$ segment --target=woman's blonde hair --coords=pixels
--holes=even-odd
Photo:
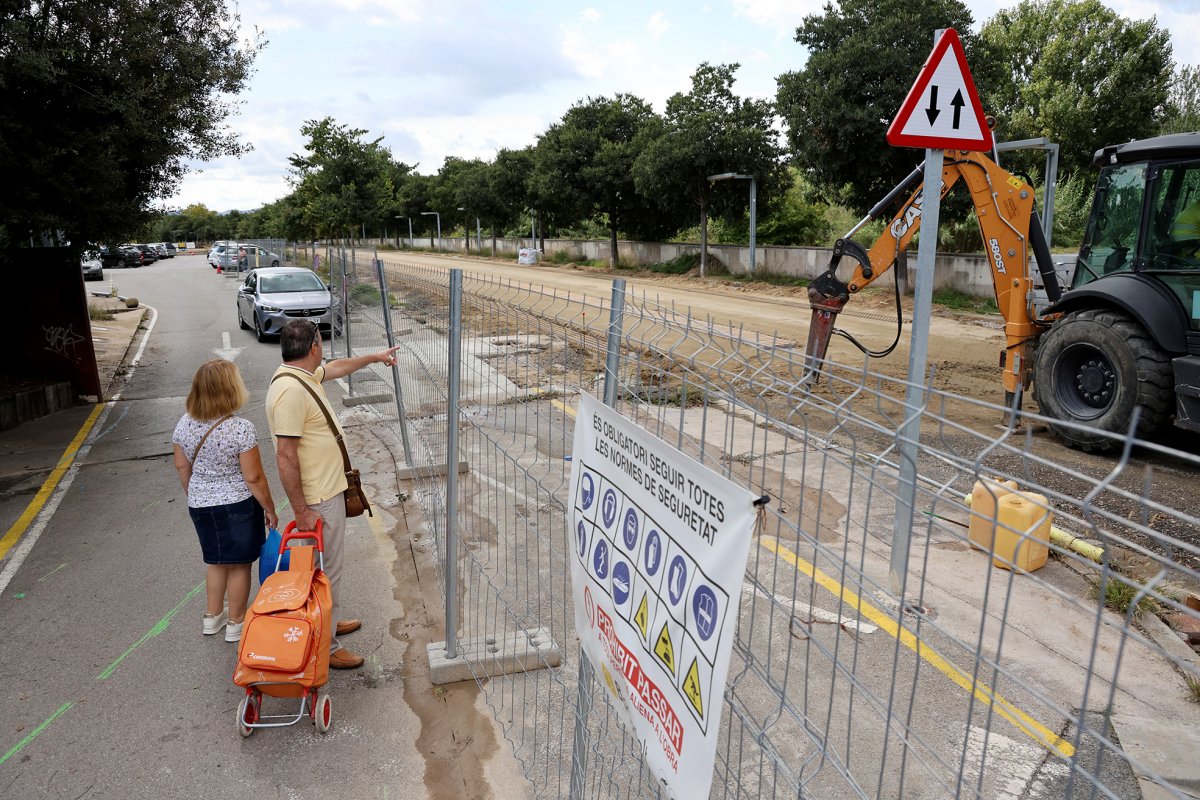
[[[215,359],[204,363],[196,372],[186,402],[186,409],[189,416],[199,421],[212,421],[235,412],[248,401],[248,393],[236,365],[232,362],[221,359]]]

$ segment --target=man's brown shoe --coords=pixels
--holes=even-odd
[[[329,666],[335,669],[354,669],[362,666],[364,662],[364,658],[344,648],[341,648],[330,655]]]
[[[336,627],[336,636],[342,636],[357,631],[361,626],[361,621],[357,619],[350,619],[337,622]]]

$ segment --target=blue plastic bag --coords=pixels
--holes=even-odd
[[[282,539],[280,532],[274,528],[269,528],[259,559],[259,584],[265,583],[266,579],[276,571],[276,564]],[[279,563],[279,570],[288,570],[290,553],[285,550]]]

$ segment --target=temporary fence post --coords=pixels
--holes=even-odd
[[[446,578],[445,623],[446,647],[446,659],[457,658],[457,555],[458,463],[459,405],[462,322],[462,269],[451,269],[450,273],[448,373],[447,440],[447,507],[445,559]]]
[[[349,301],[350,297],[346,254],[344,246],[341,255],[343,312],[343,331],[345,342],[347,359],[352,357],[351,326]],[[347,375],[349,394],[353,395],[353,372]]]
[[[584,796],[588,749],[590,736],[587,727],[592,705],[591,693],[595,669],[580,646],[577,682],[577,701],[569,795],[570,800],[581,800]],[[613,281],[610,309],[610,317],[608,329],[603,403],[615,409],[617,398],[621,339],[623,327],[623,316],[626,282],[623,278]]]
[[[406,423],[406,415],[399,375],[399,366],[394,358],[391,369],[402,443],[406,464],[412,466],[414,462],[412,456]],[[376,257],[376,265],[388,348],[395,347],[395,339],[393,325],[390,312],[390,303],[382,260]]]
[[[914,308],[904,413],[906,420],[898,432],[899,477],[890,561],[890,588],[904,604],[903,592],[908,564],[917,482],[917,467],[922,411],[925,401],[925,385],[937,235],[939,220],[944,154],[942,149],[927,149],[924,169],[923,200],[921,210],[922,235],[919,242],[914,291]]]

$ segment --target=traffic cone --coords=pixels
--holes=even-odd
[[[218,263],[217,268],[217,273],[218,275],[222,274],[222,268],[220,264],[221,263]]]

